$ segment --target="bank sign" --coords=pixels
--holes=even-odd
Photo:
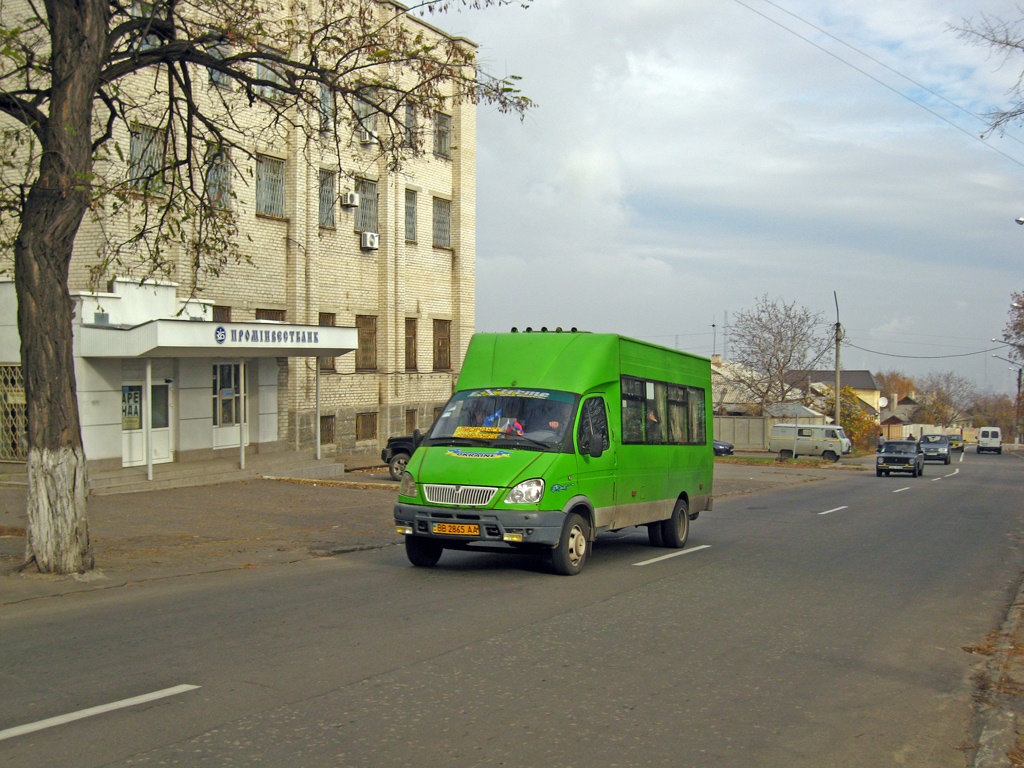
[[[227,329],[222,326],[217,326],[214,333],[217,344],[229,343],[233,345],[265,346],[297,345],[301,344],[320,345],[319,331],[303,329],[245,328],[235,328]]]

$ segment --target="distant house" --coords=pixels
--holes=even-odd
[[[876,418],[880,418],[882,387],[869,370],[840,370],[840,387],[849,387]],[[807,391],[830,391],[835,388],[836,376],[835,370],[811,370],[809,371],[792,371],[787,378],[789,382]]]

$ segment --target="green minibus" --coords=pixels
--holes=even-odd
[[[394,514],[397,532],[404,535],[408,560],[420,567],[435,566],[445,549],[550,553],[555,571],[570,576],[581,571],[597,533],[645,525],[651,545],[678,548],[686,546],[690,521],[712,506],[713,468],[710,361],[706,358],[617,335],[574,332],[478,333],[471,339],[454,394],[417,447],[402,476]]]

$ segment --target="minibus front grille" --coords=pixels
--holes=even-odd
[[[455,506],[487,506],[491,502],[498,488],[489,487],[449,485],[431,485],[427,484],[424,488],[427,501],[431,503]]]

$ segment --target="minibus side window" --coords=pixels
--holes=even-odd
[[[610,446],[608,423],[603,397],[593,397],[584,401],[580,415],[578,431],[578,443],[580,452],[586,454],[590,452],[590,448],[594,440],[599,440],[602,450],[607,450]]]

